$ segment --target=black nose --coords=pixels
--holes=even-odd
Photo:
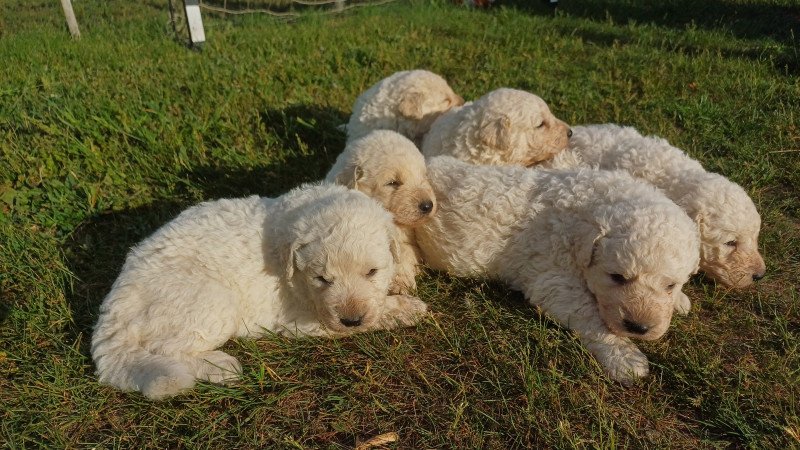
[[[627,320],[623,320],[623,324],[626,330],[632,333],[643,335],[647,333],[650,328],[646,326],[635,322],[630,321],[626,319]]]
[[[433,202],[429,200],[428,200],[419,204],[419,210],[426,214],[430,213],[432,211],[433,207]]]
[[[763,273],[759,273],[761,274],[753,274],[752,279],[754,280],[752,281],[757,281],[763,278],[766,275]]]
[[[570,129],[568,129],[567,134],[568,138],[569,138],[573,135],[573,131]]]
[[[355,327],[361,325],[363,316],[356,319],[354,319],[340,318],[340,321],[344,326],[349,327]]]

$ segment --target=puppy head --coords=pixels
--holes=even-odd
[[[590,291],[595,295],[600,315],[609,330],[620,336],[649,340],[659,339],[668,330],[678,293],[683,285],[697,268],[699,257],[699,238],[696,226],[675,204],[666,204],[604,212],[600,219],[601,225],[581,230],[577,240],[578,255],[582,255],[582,260],[578,260]]]
[[[384,207],[392,213],[397,224],[414,227],[427,221],[436,211],[436,200],[431,186],[428,180],[425,160],[417,148],[410,140],[399,134],[388,130],[376,130],[361,138],[349,143],[334,168],[337,173],[332,177],[335,182],[360,191],[380,202]]]
[[[355,191],[347,191],[343,194],[322,202],[305,215],[291,229],[295,239],[291,241],[285,251],[286,276],[290,286],[299,290],[298,295],[310,299],[320,322],[335,333],[346,334],[370,329],[383,314],[382,309],[394,272],[397,244],[397,230],[389,214],[374,201]]]
[[[567,148],[569,138],[572,133],[568,125],[554,116],[544,101],[537,96],[524,91],[504,88],[490,92],[479,99],[470,107],[477,110],[475,129],[477,148],[483,155],[478,155],[484,164],[495,164],[531,166],[550,159]]]
[[[700,270],[716,281],[728,287],[745,288],[764,276],[766,269],[765,263],[757,248],[761,222],[760,216],[751,199],[741,187],[722,176],[717,174],[709,174],[697,182],[691,194],[678,201],[698,224],[701,237],[701,255]]]
[[[464,104],[464,99],[456,94],[442,77],[429,71],[419,70],[405,72],[392,83],[386,83],[387,97],[396,101],[396,115],[401,119],[398,131],[411,139],[418,140],[429,131],[432,123],[442,114],[452,108]]]

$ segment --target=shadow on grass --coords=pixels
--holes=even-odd
[[[190,206],[200,201],[228,197],[243,197],[251,195],[277,196],[302,183],[314,181],[323,177],[344,144],[345,136],[335,127],[345,121],[344,114],[338,110],[310,105],[294,105],[283,109],[267,109],[259,114],[269,133],[270,147],[278,149],[277,154],[270,163],[262,165],[220,163],[216,165],[199,166],[180,174],[184,182],[179,186],[171,199],[155,201],[145,206],[119,211],[101,213],[87,220],[72,233],[65,249],[69,268],[76,277],[72,291],[68,298],[75,322],[74,337],[84,334],[82,353],[88,355],[92,328],[97,319],[99,306],[119,273],[129,249]]]
[[[562,14],[601,22],[612,20],[617,23],[625,23],[632,21],[639,23],[651,23],[658,26],[681,29],[690,24],[704,30],[730,30],[737,38],[754,39],[768,37],[784,43],[791,43],[794,39],[793,32],[800,30],[800,6],[793,7],[767,4],[745,4],[719,0],[710,0],[703,2],[688,0],[669,0],[658,2],[642,2],[617,0],[585,1],[560,0],[556,9]],[[554,10],[546,1],[516,0],[501,0],[501,4],[536,15],[552,15]]]
[[[773,63],[776,70],[793,74],[800,73],[800,59],[796,53],[797,35],[800,31],[800,6],[793,7],[763,4],[739,4],[717,0],[698,2],[690,0],[669,0],[661,2],[642,2],[611,0],[585,2],[566,0],[559,1],[555,9],[545,1],[519,0],[505,0],[501,4],[535,15],[548,16],[556,11],[566,16],[602,22],[611,21],[622,24],[630,22],[645,23],[681,30],[690,25],[702,30],[728,31],[738,39],[757,39],[770,38],[791,48],[784,51],[775,51]],[[584,40],[610,46],[614,41],[625,41],[624,37],[607,34],[596,34],[583,32]],[[753,59],[763,59],[766,51],[762,47],[729,53],[725,56]],[[688,49],[699,52],[703,49]]]

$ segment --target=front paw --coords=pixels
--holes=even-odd
[[[397,273],[393,279],[389,287],[389,294],[395,295],[398,294],[410,294],[416,290],[416,283],[414,274],[402,273]]]
[[[638,379],[647,376],[649,372],[649,363],[647,357],[633,344],[629,342],[621,342],[616,345],[612,344],[605,344],[590,346],[590,349],[609,377],[621,383],[626,386],[630,385]]]
[[[401,294],[392,296],[392,298],[396,300],[398,305],[397,309],[393,311],[393,318],[403,326],[409,326],[416,325],[427,313],[428,309],[428,305],[418,298],[408,295]]]
[[[674,311],[682,315],[686,315],[690,312],[691,306],[691,302],[687,295],[681,291],[678,291],[675,295],[675,300]]]

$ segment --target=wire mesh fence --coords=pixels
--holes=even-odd
[[[375,6],[394,2],[400,0],[209,0],[168,0],[171,25],[178,39],[188,44],[198,44],[204,40],[204,34],[202,39],[198,40],[198,29],[202,35],[202,23],[200,17],[200,11],[216,14],[241,16],[239,15],[258,14],[267,15],[278,18],[291,19],[298,17],[304,13],[311,12],[326,14],[340,13],[350,9],[367,6]]]

